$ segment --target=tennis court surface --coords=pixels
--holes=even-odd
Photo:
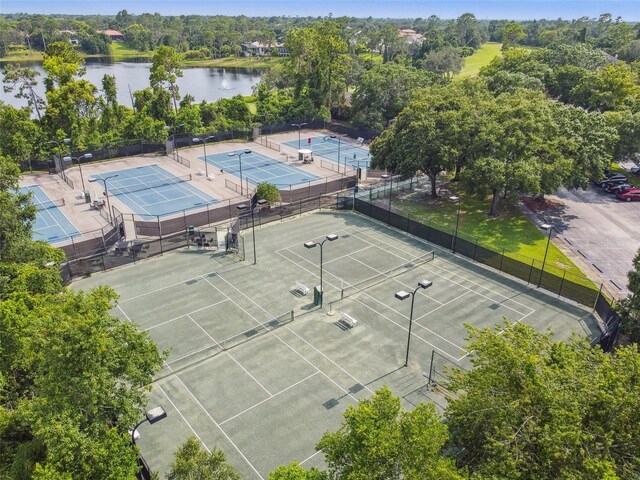
[[[321,180],[321,177],[309,173],[295,166],[284,163],[253,151],[245,153],[241,150],[236,152],[210,154],[206,156],[208,163],[227,173],[236,177],[244,182],[248,181],[254,185],[265,182],[277,185],[287,186],[304,184],[310,182]],[[204,162],[204,156],[198,158]],[[240,161],[237,153],[242,155]]]
[[[189,435],[197,435],[207,448],[220,447],[245,479],[264,479],[279,465],[297,460],[307,467],[323,465],[323,456],[313,448],[324,432],[338,430],[347,407],[369,396],[385,383],[401,398],[405,409],[432,400],[441,409],[444,397],[426,386],[432,352],[448,364],[468,368],[464,323],[489,327],[502,323],[505,316],[513,322],[525,322],[541,329],[551,328],[557,338],[565,339],[574,333],[591,337],[599,333],[591,312],[454,256],[448,252],[353,213],[322,212],[256,229],[257,264],[253,266],[250,252],[244,262],[209,252],[182,251],[77,281],[72,286],[85,289],[108,282],[121,296],[113,314],[136,323],[156,340],[161,348],[171,352],[150,393],[149,406],[163,405],[169,417],[158,424],[141,426],[138,444],[152,469],[165,473],[175,450]],[[304,242],[321,242],[328,234],[337,234],[337,239],[323,243],[324,308],[314,307],[312,291],[305,295],[295,289],[300,285],[311,289],[320,283],[320,247],[306,248]],[[430,288],[416,292],[408,367],[404,367],[409,327],[410,302],[395,299],[397,291],[413,291],[422,278],[434,282]],[[358,322],[350,329],[341,319],[344,313]],[[252,251],[251,235],[245,232],[246,251]]]
[[[34,240],[42,240],[48,243],[53,244],[81,235],[74,225],[70,222],[58,207],[64,205],[64,200],[51,200],[45,192],[37,185],[31,185],[20,188],[20,193],[32,192],[32,200],[37,208],[36,217],[32,236]]]
[[[92,175],[89,180],[97,183],[94,184],[102,190],[103,184],[99,179],[105,180],[109,194],[117,198],[135,213],[163,216],[178,211],[196,208],[218,203],[217,199],[206,194],[188,183],[192,179],[191,175],[180,177],[173,175],[156,164]]]
[[[328,136],[315,136],[304,139],[300,144],[300,148],[313,150],[313,155],[340,165],[348,165],[355,168],[369,168],[370,157],[369,151],[349,141]],[[297,139],[292,141],[284,142],[284,145],[297,149],[299,144]],[[309,144],[309,138],[312,138]]]

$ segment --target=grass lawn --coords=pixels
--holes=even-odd
[[[378,53],[359,53],[358,57],[365,60],[371,60],[376,64],[381,64],[383,60],[383,55]]]
[[[196,67],[214,67],[237,68],[266,69],[283,62],[284,58],[274,57],[226,57],[228,58],[199,60],[185,60],[181,61],[181,66]]]
[[[257,113],[257,102],[253,101],[249,102],[246,103],[246,104],[249,110],[252,115],[256,115]]]
[[[628,179],[628,183],[640,188],[640,176],[637,176],[628,172],[617,164],[612,164],[609,170],[613,173],[620,173],[625,175]]]
[[[481,68],[487,65],[497,56],[501,56],[501,50],[502,44],[500,43],[489,42],[484,44],[470,56],[465,58],[465,63],[460,74],[457,75],[456,78],[462,78],[474,76],[477,76]]]
[[[35,50],[21,49],[11,49],[7,55],[3,57],[0,57],[0,61],[5,62],[19,62],[23,61],[34,62],[43,60],[43,53]]]
[[[111,54],[115,62],[124,61],[133,58],[138,58],[145,57],[151,59],[153,55],[152,51],[142,52],[128,47],[125,43],[121,42],[112,42],[110,46]]]
[[[538,261],[534,264],[540,269],[543,260],[547,242],[547,236],[511,203],[503,200],[499,205],[499,216],[490,218],[487,214],[489,207],[489,198],[483,201],[472,197],[463,197],[461,201],[459,231],[460,237],[470,241],[478,240],[478,244],[498,252],[504,251],[505,255],[525,263],[531,263],[532,258]],[[393,208],[412,218],[445,231],[455,232],[458,204],[447,197],[433,200],[421,193],[394,200]],[[571,281],[597,289],[568,257],[551,242],[546,261],[545,271],[562,277],[565,271]]]

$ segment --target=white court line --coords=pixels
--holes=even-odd
[[[373,311],[380,316],[404,330],[407,331],[409,330],[382,314],[365,303],[352,296],[351,298],[358,303]],[[440,351],[445,355],[449,356],[450,358],[455,359],[453,356],[429,342],[423,338],[413,333],[413,336],[417,339],[427,344]],[[278,254],[284,258],[291,263],[306,271],[312,275],[315,275],[307,269],[289,259],[283,255],[278,250]],[[336,286],[325,280],[325,282],[334,288],[338,289]],[[296,335],[298,335],[294,332],[291,332]],[[290,252],[294,254],[296,252]],[[459,349],[464,351],[464,349]],[[307,341],[303,339],[303,341]]]
[[[259,406],[260,405],[289,390],[295,387],[301,383],[316,375],[321,372],[318,370],[313,373],[293,384],[274,394],[270,394],[270,397],[266,398],[259,402],[236,414],[229,418],[219,423],[223,425],[228,422]]]
[[[528,313],[516,321],[512,323],[512,326],[517,324],[521,322],[527,318],[527,317],[532,314],[536,312],[533,311]],[[459,362],[461,361],[473,353],[475,351],[471,350],[473,351],[467,351],[467,353],[455,361]],[[497,335],[501,335],[507,330],[501,328],[499,332],[497,332]]]
[[[204,407],[189,388],[185,385],[181,378],[174,372],[168,364],[167,367],[173,373],[175,377],[205,414],[237,451],[252,469],[261,480],[265,480],[262,476],[230,437],[215,420]]]
[[[273,394],[265,387],[238,361],[227,351],[228,352],[226,352],[229,357],[233,361],[250,377],[268,394],[270,399],[276,395]]]
[[[119,303],[125,303],[137,299],[141,297],[159,292],[167,289],[171,289],[179,285],[186,284],[187,282],[191,282],[196,281],[200,279],[203,279],[213,273],[218,274],[217,272],[213,271],[211,272],[207,272],[201,275],[176,282],[167,286],[160,287],[151,291],[144,293],[119,301]]]
[[[185,313],[173,318],[152,326],[144,329],[141,331],[148,331],[155,328],[159,327],[177,320],[186,316],[190,316],[190,315],[201,311],[228,301],[226,298],[222,300],[205,306],[190,312]]]
[[[200,442],[209,455],[211,452],[204,442],[198,434],[193,427],[186,419],[178,407],[174,403],[168,395],[164,390],[158,382],[155,386],[162,392],[162,393],[179,415],[186,424],[191,431],[196,437]]]
[[[416,286],[410,286],[396,279],[398,278],[394,276],[392,277],[386,277],[392,280],[392,282],[398,283],[399,284],[406,288],[410,288],[412,289]],[[359,260],[352,258],[352,259],[361,264],[375,271],[379,274],[385,273],[372,267]],[[431,296],[428,293],[422,292],[423,295],[427,297],[431,300],[441,305],[445,305],[444,304]],[[423,265],[418,265],[418,267],[419,267]]]
[[[307,461],[311,459],[322,452],[320,449],[313,454],[302,461],[298,464],[302,465]]]
[[[275,337],[314,368],[321,373],[331,382],[357,402],[358,400],[346,389],[341,386],[319,368],[290,345],[278,335],[274,330],[269,333]],[[302,339],[304,342],[330,362],[345,373],[356,382],[362,385],[372,393],[374,393],[365,385],[327,356],[316,348],[285,325],[283,328]],[[248,300],[266,313],[269,314],[262,306],[256,303],[242,291],[238,289],[224,278],[220,276],[220,278],[237,291],[241,295],[248,299]],[[240,305],[236,304],[238,308],[244,311],[255,321],[260,324],[258,320],[241,307]],[[230,300],[235,303],[231,298]]]
[[[460,274],[456,272],[447,269],[439,265],[434,264],[439,268],[457,277],[461,278],[467,282],[472,284],[480,288],[488,291],[496,295],[500,296],[517,304],[525,308],[534,311],[536,310],[517,301],[506,295],[499,292],[494,291],[487,287],[472,280],[467,279]],[[369,235],[370,237],[375,239],[382,243],[386,244],[389,247],[399,251],[403,253],[408,253],[401,248],[394,246],[383,240],[375,238],[373,235]],[[434,249],[436,248],[442,251],[446,251],[443,248],[433,244]],[[388,252],[393,255],[402,258],[400,255],[397,255],[392,252]],[[511,309],[517,312],[516,313],[522,314],[524,313]],[[422,241],[422,239],[420,239],[421,242],[426,243],[426,241]],[[366,236],[367,234],[365,231],[364,233]],[[431,261],[430,265],[434,263]],[[494,302],[496,300],[490,299]],[[463,287],[468,289],[468,287]],[[428,244],[431,246],[432,244]],[[470,289],[471,291],[475,291]]]

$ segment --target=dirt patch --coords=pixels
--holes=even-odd
[[[522,197],[522,201],[527,208],[534,212],[539,213],[543,213],[547,210],[563,206],[563,203],[557,200],[551,200],[547,198]]]

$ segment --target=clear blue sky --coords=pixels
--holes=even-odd
[[[0,13],[17,13],[99,14],[114,15],[122,9],[134,14],[158,12],[163,15],[180,15],[195,14],[199,15],[294,16],[324,16],[330,13],[337,16],[412,18],[436,15],[444,19],[457,17],[463,13],[470,12],[480,19],[526,19],[555,18],[573,19],[585,16],[596,18],[602,13],[611,13],[615,19],[619,16],[626,21],[640,20],[640,0],[429,0],[242,0],[238,1],[220,0],[100,0],[0,0]]]

